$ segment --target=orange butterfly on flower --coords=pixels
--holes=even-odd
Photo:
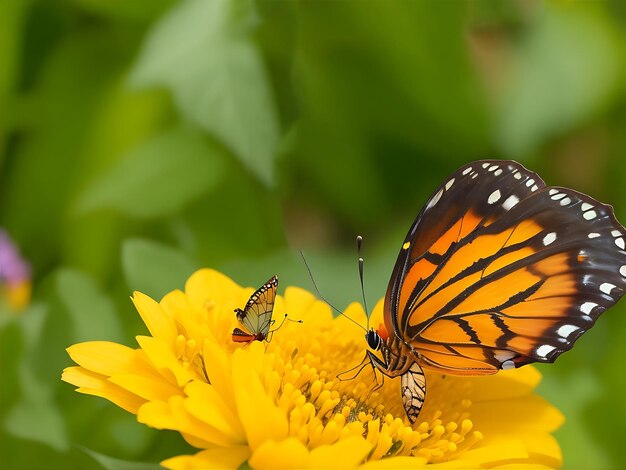
[[[270,328],[276,323],[272,318],[276,293],[278,285],[278,278],[275,274],[257,290],[253,293],[245,305],[244,309],[236,308],[234,311],[238,320],[245,329],[235,328],[232,333],[232,339],[234,342],[247,343],[254,341],[266,341],[270,343],[273,333],[279,329],[287,318],[287,313],[279,326],[273,330]],[[302,320],[289,320],[302,323]]]
[[[422,367],[444,374],[485,375],[535,362],[552,363],[562,353],[572,348],[576,340],[593,325],[601,313],[616,303],[626,290],[626,230],[615,218],[612,207],[571,189],[547,186],[539,176],[513,161],[486,160],[470,163],[457,170],[435,191],[410,228],[398,256],[384,300],[384,329],[367,331],[366,338],[369,348],[365,360],[387,377],[401,377],[402,400],[409,422],[415,421],[425,400],[426,384]]]

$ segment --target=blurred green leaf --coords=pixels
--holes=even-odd
[[[250,35],[255,14],[251,0],[187,0],[179,3],[150,32],[132,76],[132,83],[139,86],[165,86],[171,90],[181,111],[185,116],[222,140],[244,164],[264,183],[272,185],[274,172],[273,163],[279,138],[279,126],[272,98],[270,86],[259,51]]]
[[[122,329],[114,305],[102,292],[92,279],[86,275],[77,271],[69,269],[62,269],[57,273],[56,280],[57,292],[69,315],[73,331],[73,342],[81,342],[96,339],[100,340],[121,341],[123,337]]]
[[[519,158],[532,152],[547,139],[552,138],[579,124],[604,106],[610,96],[616,92],[622,75],[623,60],[620,56],[619,38],[608,18],[593,2],[564,3],[547,2],[538,4],[537,18],[533,21],[521,43],[520,59],[517,65],[518,70],[499,107],[495,138],[502,152],[508,157]]]
[[[0,382],[2,385],[0,391],[0,419],[2,419],[11,405],[18,401],[20,396],[21,388],[19,381],[19,362],[24,353],[24,340],[20,325],[10,311],[0,308],[0,320],[2,324],[0,328]]]
[[[140,291],[156,299],[160,299],[164,295],[176,288],[183,288],[186,279],[197,269],[198,265],[186,255],[180,251],[162,244],[147,240],[137,239],[131,239],[124,242],[122,249],[122,265],[125,278],[130,289]]]
[[[35,352],[46,339],[44,323],[48,315],[48,310],[39,304],[29,308],[16,322],[24,342],[24,349],[21,355],[15,350],[12,359],[8,362],[15,364],[17,374],[14,378],[20,390],[19,400],[8,411],[3,423],[4,429],[13,436],[43,443],[58,451],[66,451],[69,447],[66,422],[54,400],[54,390],[58,384],[49,382],[45,379],[35,374],[33,363],[36,359]],[[7,363],[3,360],[3,365]]]
[[[153,20],[157,17],[172,4],[176,0],[150,0],[149,2],[141,1],[115,0],[73,0],[77,5],[87,11],[115,19],[147,22]]]
[[[221,156],[216,148],[210,145],[199,133],[187,128],[178,128],[152,138],[130,152],[108,171],[95,180],[86,190],[79,200],[77,208],[79,213],[86,213],[105,208],[112,208],[132,217],[150,218],[174,213],[213,187],[219,180],[222,170]]]
[[[19,402],[10,409],[4,424],[6,431],[14,436],[39,442],[46,444],[59,451],[66,451],[69,447],[66,425],[66,421],[51,396],[35,399],[23,396]],[[41,387],[45,385],[40,382],[32,382],[24,386],[35,387]]]
[[[135,462],[118,459],[99,453],[81,446],[80,448],[102,466],[103,470],[157,470],[161,468],[158,464],[145,462]]]
[[[31,2],[24,0],[5,0],[0,3],[0,71],[0,109],[8,110],[11,104],[12,94],[15,90],[18,79],[22,56],[23,29],[28,10]],[[5,140],[10,129],[12,112],[1,112],[0,117],[0,169],[5,155]]]
[[[60,248],[67,219],[69,198],[77,179],[81,182],[81,149],[103,96],[109,92],[112,83],[118,83],[121,70],[135,48],[133,34],[124,36],[125,41],[106,28],[79,28],[71,35],[47,39],[52,46],[32,77],[28,76],[30,85],[22,94],[16,96],[15,108],[23,117],[24,122],[18,138],[12,140],[10,164],[3,168],[0,203],[4,226],[9,229],[33,263],[35,273],[40,274],[61,258]],[[66,2],[32,2],[37,6],[64,11]]]
[[[599,468],[610,468],[609,462],[601,447],[595,444],[593,437],[593,430],[588,427],[583,419],[583,411],[586,405],[598,397],[602,389],[597,377],[588,369],[579,365],[576,371],[560,378],[556,374],[541,367],[543,378],[537,389],[538,393],[560,409],[566,418],[564,425],[554,434],[562,448],[564,455],[564,469]],[[567,394],[567,400],[562,400],[563,394]]]
[[[285,164],[298,168],[297,177],[287,181],[296,193],[309,190],[314,197],[325,199],[330,210],[340,213],[338,220],[351,222],[349,229],[386,226],[382,221],[397,216],[399,209],[419,205],[434,188],[433,181],[471,159],[485,156],[489,143],[489,115],[475,69],[471,64],[467,43],[465,2],[399,1],[385,2],[375,1],[299,2],[294,21],[298,21],[293,79],[300,116],[298,124],[298,143]]]

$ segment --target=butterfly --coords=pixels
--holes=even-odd
[[[626,290],[626,230],[615,218],[612,207],[571,189],[547,186],[539,176],[513,161],[484,160],[467,164],[455,172],[435,191],[410,227],[395,264],[384,300],[384,328],[366,331],[366,340],[370,349],[364,360],[387,377],[401,377],[401,396],[409,422],[415,422],[426,397],[425,368],[444,374],[463,375],[486,375],[536,362],[552,363],[592,326],[601,313],[616,303]]]
[[[250,297],[243,310],[238,308],[234,310],[237,318],[246,331],[239,328],[234,328],[231,339],[235,342],[249,343],[255,340],[260,341],[270,341],[273,331],[269,331],[276,321],[272,320],[272,316],[278,283],[278,277],[274,275],[256,291]]]

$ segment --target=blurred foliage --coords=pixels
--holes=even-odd
[[[614,205],[619,220],[626,222],[626,90],[624,79],[626,9],[621,1],[388,1],[285,2],[278,0],[3,0],[0,4],[0,220],[34,267],[33,304],[19,316],[0,310],[0,461],[5,468],[152,468],[151,463],[193,450],[176,434],[145,429],[133,416],[102,400],[77,394],[59,379],[62,368],[71,364],[63,349],[72,343],[94,339],[121,341],[129,345],[145,330],[127,297],[137,288],[156,298],[177,287],[199,266],[220,268],[241,284],[256,286],[277,272],[282,288],[291,284],[312,288],[296,250],[304,249],[323,294],[340,307],[359,297],[353,241],[357,233],[365,236],[366,288],[370,306],[383,295],[400,241],[425,200],[446,175],[467,161],[482,158],[515,158],[542,175],[549,184],[570,186]],[[542,394],[564,412],[568,421],[557,433],[568,469],[622,467],[626,454],[616,425],[626,419],[621,358],[626,357],[626,306],[623,301],[554,366],[543,368]]]

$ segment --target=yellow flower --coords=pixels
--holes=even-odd
[[[79,392],[100,396],[137,415],[138,421],[155,428],[175,430],[200,451],[193,455],[177,456],[162,462],[165,467],[179,469],[210,468],[236,468],[246,461],[252,469],[305,468],[414,468],[428,465],[433,468],[553,468],[561,465],[561,450],[551,434],[563,423],[562,414],[532,391],[541,378],[537,370],[529,366],[488,377],[475,378],[444,376],[428,372],[426,402],[414,426],[408,425],[401,402],[399,380],[386,379],[383,389],[370,393],[376,381],[369,367],[352,380],[339,380],[336,375],[357,365],[364,356],[366,344],[362,331],[343,317],[334,318],[328,306],[303,289],[291,287],[276,299],[274,318],[281,318],[285,311],[305,324],[287,323],[275,334],[270,344],[257,342],[243,346],[232,341],[231,334],[237,322],[232,309],[243,306],[253,290],[242,288],[217,271],[199,270],[187,282],[185,292],[173,291],[158,303],[138,292],[132,299],[152,336],[138,336],[139,350],[108,342],[79,343],[68,348],[69,355],[79,365],[65,369],[62,379],[77,386]],[[365,315],[360,305],[354,303],[344,313],[365,325]],[[372,312],[372,325],[382,322],[382,301]]]

